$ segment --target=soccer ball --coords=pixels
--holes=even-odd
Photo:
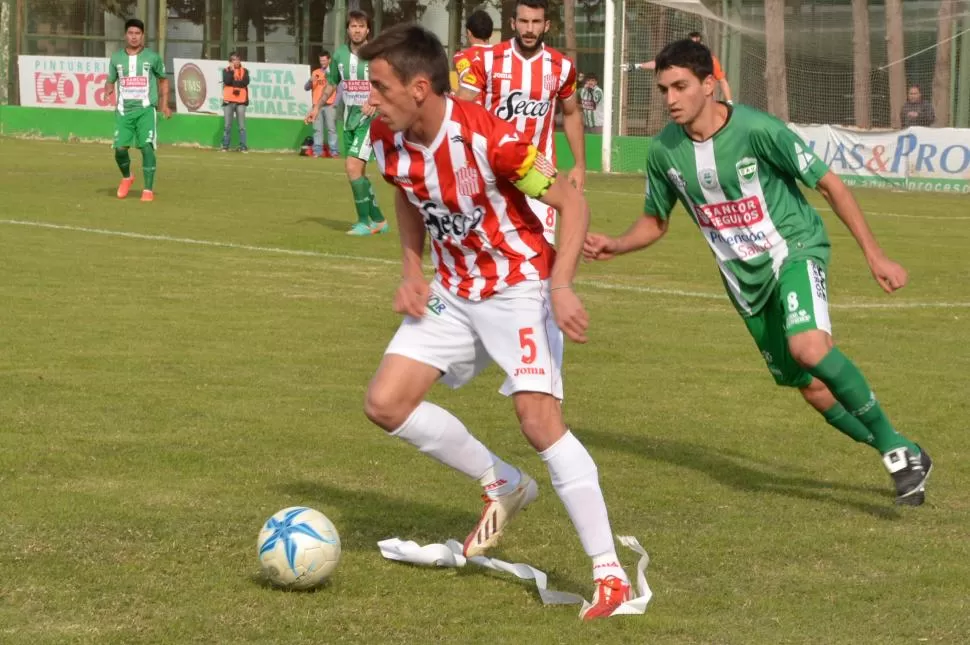
[[[264,573],[273,585],[287,589],[304,590],[316,587],[332,574],[339,562],[341,547],[338,532],[330,520],[323,513],[307,507],[290,507],[281,510],[266,521],[259,534],[257,544],[259,560]]]

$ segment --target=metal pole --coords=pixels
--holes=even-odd
[[[449,16],[448,31],[448,45],[447,45],[449,56],[452,56],[458,52],[460,41],[460,30],[459,26],[461,21],[461,7],[458,0],[450,0],[448,7]]]
[[[605,0],[605,28],[603,90],[605,99],[604,104],[604,123],[602,139],[602,172],[611,172],[611,167],[613,124],[613,109],[612,98],[614,94],[614,76],[616,72],[616,66],[614,45],[616,28],[615,21],[615,0]],[[623,0],[619,0],[623,11]]]
[[[210,59],[210,45],[209,41],[211,36],[210,19],[211,21],[211,0],[205,0],[204,4],[203,29],[203,34],[202,36],[203,42],[202,59]]]
[[[229,0],[222,0],[222,10],[221,15],[222,23],[221,42],[222,58],[228,60],[229,53],[233,51],[234,47],[233,10],[233,3]]]
[[[312,65],[310,58],[311,54],[310,35],[310,0],[302,0],[302,23],[300,32],[303,45],[303,56],[302,61]]]
[[[956,88],[957,104],[954,125],[958,127],[970,127],[970,32],[966,31],[970,28],[970,16],[965,16],[962,22],[963,33],[960,37],[960,57],[958,69],[958,80]]]
[[[165,57],[165,53],[167,29],[167,0],[158,0],[157,34],[157,51],[164,62]]]

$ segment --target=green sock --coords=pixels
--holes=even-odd
[[[874,436],[862,422],[848,412],[840,403],[836,402],[832,407],[822,413],[827,423],[852,439],[861,443],[872,444],[874,441]]]
[[[371,188],[370,183],[365,176],[350,182],[357,214],[358,222],[365,225],[369,225],[371,206]]]
[[[374,192],[373,187],[368,180],[370,196],[370,209],[369,214],[371,222],[379,224],[383,223],[385,219],[378,205],[375,190]]]
[[[156,157],[153,145],[147,145],[142,148],[144,181],[145,183],[145,189],[150,191],[153,190],[153,186],[156,168]]]
[[[130,178],[131,175],[130,170],[130,164],[131,164],[129,152],[127,148],[115,148],[115,160],[124,178]]]
[[[897,432],[888,419],[862,373],[839,349],[834,347],[819,363],[807,371],[822,381],[847,411],[861,422],[873,435],[872,445],[882,454],[901,447],[905,447],[915,454],[919,454],[919,448],[905,437]]]

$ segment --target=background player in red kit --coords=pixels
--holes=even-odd
[[[396,186],[395,207],[403,250],[402,280],[393,299],[396,312],[407,315],[388,347],[366,394],[365,413],[379,427],[483,485],[485,505],[480,519],[463,544],[466,556],[480,555],[495,544],[510,519],[538,496],[533,478],[498,458],[473,436],[458,418],[424,398],[439,378],[455,388],[467,382],[493,360],[508,375],[502,391],[511,397],[523,432],[548,467],[554,489],[564,503],[587,554],[591,555],[596,591],[584,619],[610,616],[630,595],[630,585],[618,559],[595,463],[578,439],[565,427],[559,403],[562,397],[560,329],[575,342],[586,342],[587,314],[571,286],[588,224],[587,204],[581,194],[567,182],[556,179],[555,168],[511,126],[475,104],[450,97],[449,60],[434,34],[418,26],[400,25],[385,32],[360,52],[370,63],[370,104],[381,115],[371,124],[371,139],[378,166],[386,181]],[[543,235],[543,225],[525,203],[526,194],[562,211],[562,227],[558,257]],[[430,286],[422,272],[422,256],[426,234],[430,235],[435,274]]]
[[[576,163],[568,175],[569,181],[581,191],[585,180],[585,143],[582,112],[576,96],[576,68],[574,62],[556,50],[544,45],[543,39],[551,24],[547,18],[548,0],[517,0],[512,25],[515,35],[512,39],[484,50],[459,82],[459,97],[479,102],[498,117],[511,123],[531,141],[546,158],[556,163],[554,139],[554,119],[557,101],[562,101],[564,133]],[[530,206],[543,222],[547,239],[554,244],[557,215],[555,209],[534,199],[529,199]]]
[[[466,39],[468,47],[457,52],[453,58],[454,67],[459,82],[470,69],[472,62],[478,58],[482,50],[491,47],[489,43],[494,30],[494,25],[491,17],[485,10],[475,10],[466,21]]]

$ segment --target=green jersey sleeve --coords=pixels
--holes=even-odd
[[[814,189],[822,177],[829,171],[828,167],[799,136],[780,121],[775,119],[765,119],[764,124],[752,131],[752,143],[757,153],[784,175],[799,179],[808,187]]]
[[[166,77],[166,71],[164,61],[160,55],[156,53],[153,58],[151,69],[153,75],[157,78],[161,79]]]
[[[659,144],[654,139],[648,149],[647,160],[644,213],[648,215],[662,219],[667,219],[676,202],[676,195],[661,167],[658,150]]]
[[[331,86],[335,87],[341,82],[339,67],[343,59],[341,50],[337,50],[331,60],[326,77],[326,83]]]

